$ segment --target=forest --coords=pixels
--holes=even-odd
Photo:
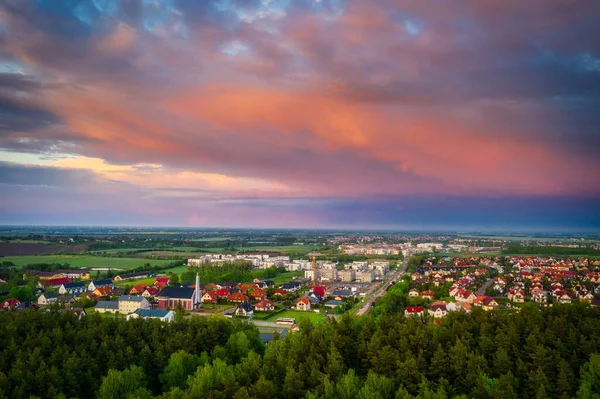
[[[167,324],[155,321],[111,319],[92,314],[79,320],[74,313],[0,312],[0,398],[173,398],[376,398],[596,398],[600,393],[600,310],[581,304],[558,306],[542,311],[526,307],[519,313],[511,312],[487,313],[475,308],[471,314],[452,313],[441,324],[426,325],[415,319],[408,320],[387,302],[376,314],[359,317],[345,315],[321,325],[300,321],[300,330],[264,346],[254,325],[217,316],[208,318],[196,317]]]

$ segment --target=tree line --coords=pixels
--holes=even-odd
[[[593,398],[600,394],[600,310],[583,304],[573,304],[540,311],[526,307],[519,312],[486,313],[475,307],[472,314],[452,313],[440,324],[427,325],[416,319],[405,319],[401,305],[396,309],[383,308],[375,314],[359,317],[346,315],[323,324],[313,325],[306,320],[300,321],[300,331],[275,340],[265,348],[254,325],[219,317],[186,319],[167,324],[156,321],[114,319],[91,315],[78,320],[73,313],[0,312],[0,398],[160,398],[164,399],[207,398],[441,398]]]

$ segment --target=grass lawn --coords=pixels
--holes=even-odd
[[[188,267],[186,266],[180,266],[176,267],[163,270],[159,273],[164,273],[168,275],[168,274],[172,273],[180,275],[183,273],[188,271]]]
[[[115,282],[115,286],[121,287],[138,285],[139,284],[153,285],[156,280],[156,277],[151,277],[147,278],[131,280],[126,280]]]
[[[327,317],[319,313],[316,313],[312,311],[305,311],[307,312],[292,310],[288,310],[283,312],[275,314],[266,320],[268,321],[275,322],[279,318],[295,318],[298,323],[302,318],[306,318],[310,320],[314,324],[324,323],[327,319]]]
[[[295,277],[303,277],[304,275],[304,271],[287,271],[289,272],[284,272],[279,274],[275,277],[271,279],[274,283],[276,286],[281,285],[292,280],[294,276]]]
[[[133,258],[122,258],[102,257],[87,255],[41,255],[37,256],[11,256],[0,258],[3,261],[8,261],[12,262],[19,267],[29,264],[46,263],[67,263],[73,267],[97,267],[104,268],[133,269],[142,266],[146,263],[162,266],[170,263],[170,260],[160,260]]]
[[[302,255],[310,253],[314,250],[321,251],[321,245],[299,245],[277,246],[252,246],[252,244],[248,244],[244,247],[244,251],[252,251],[256,250],[267,251],[280,252],[284,254],[292,255]]]

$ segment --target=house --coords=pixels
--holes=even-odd
[[[164,310],[167,309],[176,309],[180,303],[184,310],[193,310],[199,307],[201,302],[201,296],[197,295],[197,291],[195,288],[173,287],[169,287],[167,286],[160,291],[155,297],[158,302],[158,309]]]
[[[38,287],[43,288],[41,287],[48,288],[58,288],[64,284],[73,282],[72,281],[72,279],[64,277],[59,277],[61,278],[53,278],[46,280],[40,280],[38,283]]]
[[[311,305],[310,300],[306,297],[301,297],[303,298],[298,298],[296,301],[296,309],[302,311],[306,311],[310,310]]]
[[[92,281],[88,286],[88,291],[93,292],[98,288],[106,286],[109,286],[112,290],[114,287],[112,280],[108,279],[104,279],[102,280]]]
[[[482,307],[483,310],[488,311],[495,309],[498,305],[498,304],[494,299],[494,298],[488,296],[482,295],[483,296],[479,296],[474,300],[473,305]]]
[[[126,319],[127,320],[139,318],[146,319],[158,319],[165,322],[170,322],[174,320],[174,312],[171,310],[157,310],[137,309],[136,311],[128,315]]]
[[[572,300],[572,294],[570,293],[565,292],[557,298],[559,303],[564,304],[570,304]]]
[[[334,290],[331,294],[331,296],[338,300],[341,299],[350,297],[353,295],[351,291],[350,290],[346,290],[340,289],[342,290]]]
[[[326,302],[325,302],[323,306],[330,308],[335,308],[339,306],[344,307],[345,307],[346,303],[342,301],[338,300],[330,300]]]
[[[319,295],[322,298],[326,297],[325,296],[326,289],[325,286],[316,286],[314,287],[313,287],[312,291]]]
[[[80,320],[84,317],[87,316],[87,312],[82,308],[67,308],[63,309],[59,309],[58,312],[61,313],[73,312],[77,317],[78,320]]]
[[[466,313],[470,313],[471,311],[471,304],[463,302],[459,302],[455,303],[447,303],[446,307],[448,311],[465,311]]]
[[[160,290],[168,285],[169,279],[168,277],[157,277],[154,284],[154,287]]]
[[[39,296],[37,301],[38,305],[43,306],[44,306],[57,303],[58,297],[57,293],[48,292],[47,293],[43,293]]]
[[[540,290],[533,290],[531,294],[531,299],[535,302],[539,304],[547,304],[548,302],[549,293],[548,291]]]
[[[133,272],[131,273],[130,273],[118,275],[114,277],[114,281],[121,281],[135,279],[148,278],[148,272]]]
[[[285,290],[281,289],[277,289],[272,291],[272,296],[283,296],[287,294],[287,292]]]
[[[130,295],[139,295],[144,293],[148,287],[146,284],[138,284],[132,288],[131,289],[129,292]]]
[[[314,292],[310,292],[307,296],[312,304],[317,304],[321,303],[322,299],[318,294]]]
[[[86,268],[81,268],[83,269],[65,269],[57,270],[56,273],[60,273],[61,274],[65,277],[73,279],[89,280],[91,276],[90,275],[90,269]]]
[[[422,298],[431,300],[434,299],[435,294],[433,291],[429,290],[419,293]]]
[[[78,295],[85,292],[87,288],[85,283],[83,282],[70,282],[72,283],[67,283],[60,286],[58,293],[64,295]]]
[[[521,303],[525,302],[525,292],[521,289],[510,289],[507,296],[510,301],[517,303]]]
[[[217,297],[221,299],[226,299],[228,296],[232,294],[229,289],[225,289],[221,288],[223,289],[217,289],[216,292]]]
[[[238,293],[231,294],[231,295],[227,297],[227,301],[237,303],[241,303],[246,302],[250,299],[249,298],[247,295],[240,293],[242,292],[236,292]]]
[[[13,298],[9,298],[0,303],[0,308],[7,310],[12,310],[19,306],[22,303],[18,300]]]
[[[258,288],[254,288],[250,294],[250,295],[253,299],[258,300],[262,299],[262,298],[266,297],[266,292]]]
[[[302,285],[298,282],[287,282],[289,283],[285,283],[282,285],[282,289],[286,291],[288,293],[297,291],[301,286]]]
[[[159,290],[157,288],[153,287],[147,287],[145,291],[141,295],[147,298],[154,297],[159,293]]]
[[[437,301],[430,305],[430,306],[428,310],[428,314],[433,316],[435,318],[442,318],[446,316],[447,314],[447,305],[445,302],[441,301]]]
[[[412,297],[417,297],[419,296],[419,292],[418,290],[413,288],[409,290],[409,296]]]
[[[476,296],[472,291],[468,290],[461,290],[455,297],[456,301],[459,302],[467,303],[472,304],[476,298]]]
[[[107,296],[111,293],[112,289],[110,286],[106,285],[107,286],[101,286],[97,288],[92,293],[98,297],[102,297]]]
[[[118,304],[120,314],[128,314],[133,312],[138,309],[149,309],[151,308],[150,304],[145,297],[141,296],[131,296],[123,295],[119,297]]]
[[[237,316],[252,317],[254,314],[254,308],[250,303],[246,302],[237,305],[235,311],[235,315]]]
[[[98,301],[98,302],[95,307],[95,311],[99,313],[117,313],[119,310],[119,305],[118,301]]]
[[[255,310],[258,311],[273,311],[275,308],[275,304],[268,300],[264,299],[254,305]]]
[[[410,316],[414,316],[423,317],[423,307],[421,306],[407,306],[405,310],[405,315],[406,317]]]
[[[202,297],[201,299],[202,303],[216,303],[218,299],[218,296],[216,291],[207,291]]]

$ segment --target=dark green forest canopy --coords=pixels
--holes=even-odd
[[[260,398],[451,398],[458,397],[481,398],[592,398],[599,394],[600,368],[600,350],[600,310],[580,303],[541,310],[525,308],[519,313],[509,311],[492,314],[475,308],[472,314],[452,313],[439,326],[406,319],[401,312],[357,317],[347,316],[319,325],[301,324],[300,332],[290,334],[265,348],[254,325],[218,317],[205,318],[197,317],[168,324],[155,321],[113,319],[92,315],[79,320],[72,313],[0,312],[0,397],[21,398],[37,397],[48,398]]]

